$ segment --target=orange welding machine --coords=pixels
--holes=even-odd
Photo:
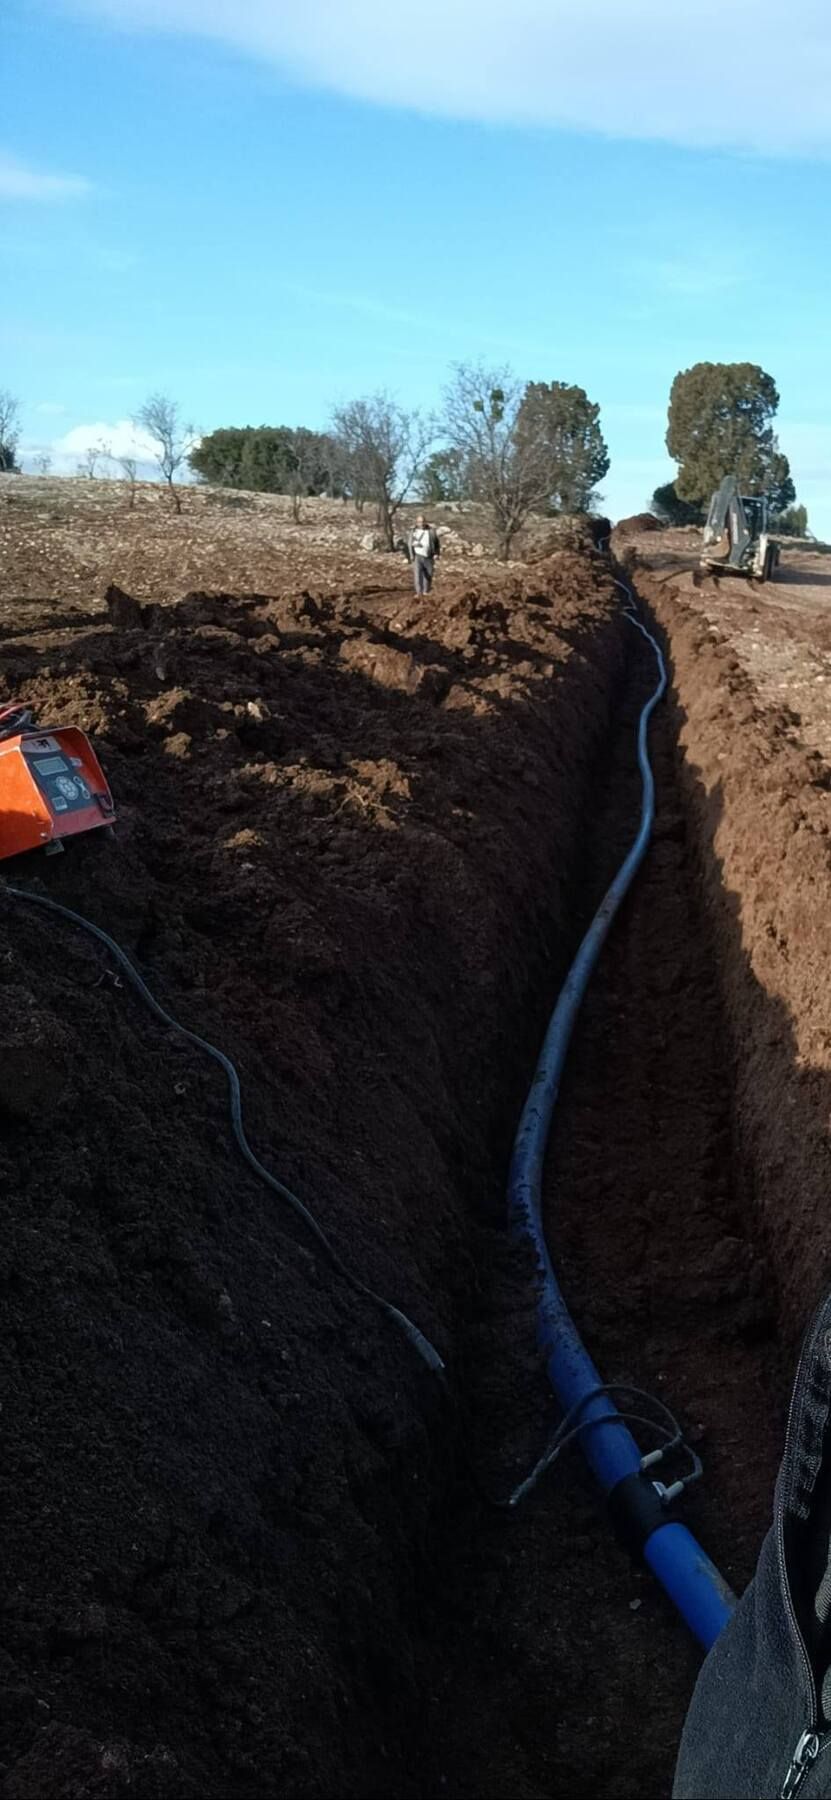
[[[37,728],[28,709],[20,705],[0,706],[0,860],[37,848],[63,849],[63,839],[114,823],[115,811],[107,781],[85,734],[76,727]]]

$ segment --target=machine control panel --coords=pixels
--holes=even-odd
[[[82,810],[90,806],[94,798],[82,772],[82,763],[79,757],[68,755],[54,737],[29,738],[24,745],[27,762],[53,814],[61,815]]]

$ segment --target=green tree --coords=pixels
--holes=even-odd
[[[584,388],[555,381],[527,383],[517,415],[516,434],[518,446],[527,439],[535,442],[549,469],[549,510],[557,512],[578,513],[590,510],[597,484],[609,470],[609,456],[599,423],[600,410],[597,404],[590,402]]]
[[[651,503],[651,512],[665,524],[678,526],[703,524],[705,516],[705,509],[700,503],[687,501],[679,497],[675,482],[668,482],[654,490]]]
[[[772,519],[771,528],[775,534],[799,537],[805,537],[808,532],[808,516],[807,509],[804,504],[792,506]]]
[[[202,438],[198,444],[191,450],[189,460],[192,470],[203,480],[215,486],[241,487],[240,470],[243,452],[251,428],[218,428]]]
[[[439,450],[428,458],[420,482],[422,500],[431,504],[461,500],[464,496],[465,487],[463,462],[459,450]]]
[[[760,367],[749,363],[699,363],[675,376],[670,395],[666,441],[669,453],[680,466],[675,485],[682,500],[707,502],[726,474],[736,474],[741,492],[768,495],[774,511],[783,512],[796,498],[787,458],[780,452],[772,424],[780,400],[773,378]]]
[[[248,430],[242,452],[236,485],[250,491],[284,494],[288,492],[294,464],[290,430],[285,427],[262,427]]]
[[[0,472],[7,473],[20,472],[16,454],[20,436],[19,421],[19,402],[9,390],[0,389]]]
[[[343,493],[344,481],[335,446],[329,434],[311,431],[303,427],[264,426],[219,428],[206,435],[190,453],[190,464],[195,473],[212,485],[291,495],[296,514],[303,496],[326,493],[339,496]]]
[[[789,462],[786,456],[777,450],[771,457],[767,474],[762,491],[767,493],[772,513],[780,515],[788,511],[796,502],[796,491],[790,472]]]

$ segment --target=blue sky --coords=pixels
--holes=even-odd
[[[49,446],[56,467],[73,467],[80,448],[97,435],[126,446],[130,416],[152,388],[168,389],[199,428],[260,421],[322,425],[335,402],[382,386],[427,409],[437,404],[449,363],[470,358],[509,364],[520,377],[579,381],[600,404],[613,464],[602,490],[614,515],[644,507],[655,484],[674,473],[663,448],[667,394],[676,370],[700,359],[761,361],[780,385],[779,433],[815,530],[831,537],[831,368],[827,346],[831,279],[831,23],[823,0],[793,0],[787,44],[770,0],[702,0],[668,19],[664,0],[421,0],[403,0],[393,15],[375,0],[153,0],[5,0],[0,88],[0,234],[4,295],[0,384],[20,395],[28,454]]]

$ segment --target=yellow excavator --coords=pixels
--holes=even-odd
[[[700,567],[712,573],[736,574],[762,582],[772,578],[780,559],[779,541],[770,534],[768,528],[768,503],[764,497],[740,495],[735,475],[724,477],[712,499],[704,528]]]

